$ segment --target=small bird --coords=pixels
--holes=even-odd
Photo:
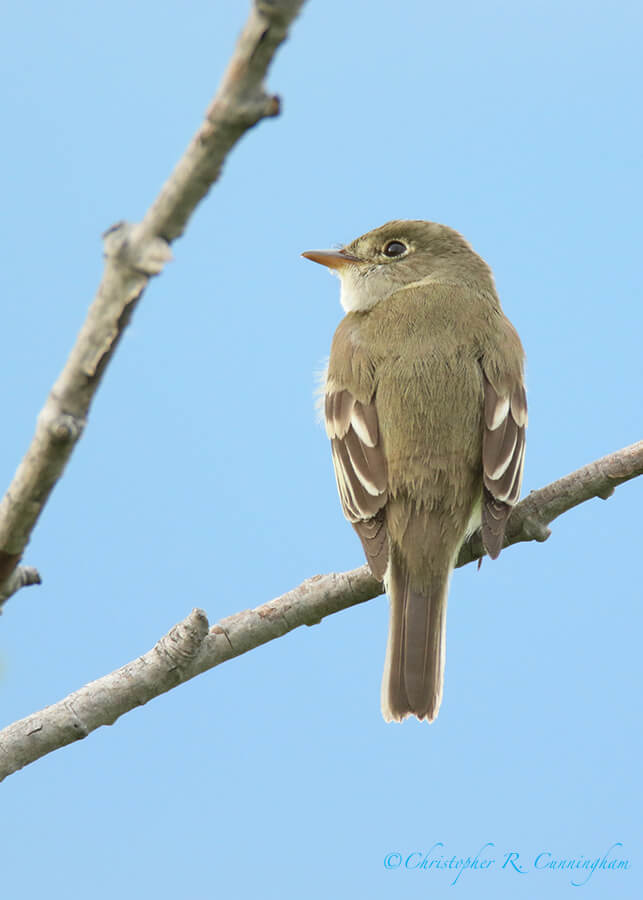
[[[450,577],[465,539],[481,526],[485,551],[495,560],[502,547],[507,519],[521,492],[527,418],[523,349],[517,333],[503,313],[490,268],[459,233],[444,225],[420,220],[395,220],[367,233],[338,250],[310,250],[301,255],[333,270],[341,280],[341,303],[346,313],[333,338],[324,390],[324,413],[343,513],[359,535],[372,574],[384,583],[390,599],[390,622],[381,698],[383,715],[386,721],[400,721],[411,715],[430,722],[436,718],[442,700],[445,659],[447,594]]]

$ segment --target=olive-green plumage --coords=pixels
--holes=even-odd
[[[391,601],[391,620],[381,703],[385,719],[399,721],[409,714],[431,721],[436,717],[442,696],[448,583],[461,543],[482,521],[483,539],[492,558],[500,553],[506,520],[520,490],[526,418],[522,347],[515,331],[502,312],[489,268],[458,233],[437,223],[394,221],[363,236],[340,251],[305,254],[338,270],[342,281],[342,303],[348,311],[333,338],[326,382],[326,418],[342,507],[361,538],[373,574],[385,582]]]

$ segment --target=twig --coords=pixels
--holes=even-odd
[[[135,225],[119,224],[105,233],[105,272],[78,339],[40,414],[32,442],[0,504],[0,607],[10,592],[1,586],[11,575],[20,560],[32,532],[52,490],[61,475],[85,427],[91,403],[108,364],[150,278],[159,273],[171,256],[169,244],[180,235],[197,204],[203,199],[218,176],[226,155],[242,135],[262,119],[279,114],[279,98],[267,94],[262,84],[269,65],[304,0],[255,0],[219,89],[202,124],[141,223]]]
[[[6,600],[23,587],[37,585],[41,584],[41,579],[37,570],[32,567],[17,566],[5,581],[0,590],[0,615],[2,611],[2,606]]]
[[[369,600],[383,592],[382,584],[364,566],[351,572],[312,577],[291,591],[259,607],[229,616],[210,628],[204,612],[198,609],[176,626],[149,652],[112,673],[92,682],[63,700],[9,726],[0,732],[0,780],[44,755],[81,738],[102,725],[112,724],[119,716],[203,672],[285,634],[300,626],[317,624],[328,615]],[[531,494],[515,508],[510,521],[508,544],[545,538],[549,522],[575,506],[593,497],[603,497],[615,486],[643,473],[643,445],[641,441],[586,466]],[[463,565],[477,558],[476,536],[463,550],[457,565]]]

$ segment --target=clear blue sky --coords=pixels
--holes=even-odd
[[[11,599],[0,622],[0,694],[3,725],[43,707],[144,652],[196,605],[213,621],[279,595],[314,574],[362,565],[359,543],[340,513],[327,442],[313,412],[314,379],[341,315],[337,281],[298,256],[302,250],[347,241],[391,218],[428,218],[458,228],[493,267],[503,304],[527,347],[530,414],[524,492],[641,438],[641,24],[641,7],[630,2],[455,3],[310,1],[279,55],[268,84],[283,97],[283,115],[247,134],[175,249],[175,260],[148,290],[96,399],[86,432],[34,535],[24,561],[40,568],[44,583]],[[643,893],[641,731],[641,481],[621,487],[607,503],[595,499],[556,522],[550,542],[514,547],[494,562],[456,572],[450,598],[445,700],[436,724],[385,725],[379,713],[379,691],[388,616],[383,597],[230,662],[9,778],[2,784],[1,883],[6,897],[286,897],[639,898]],[[101,232],[117,219],[140,219],[201,120],[246,14],[245,4],[193,2],[27,3],[6,7],[0,47],[3,123],[2,393],[4,406],[0,480],[6,486],[30,439],[37,413],[73,342],[101,275]],[[454,879],[448,871],[385,870],[386,854],[428,852],[471,856],[485,844],[495,866]],[[629,871],[597,871],[584,887],[572,887],[570,873],[534,869],[535,857],[599,857],[618,841]],[[512,850],[527,871],[500,867]]]

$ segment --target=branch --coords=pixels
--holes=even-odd
[[[593,498],[609,499],[618,485],[643,474],[643,441],[640,441],[599,459],[538,490],[532,492],[516,506],[511,515],[506,532],[504,546],[510,546],[516,543],[534,540],[543,542],[552,534],[547,526],[555,519],[576,506]],[[462,549],[457,563],[458,567],[481,558],[484,554],[480,533],[476,532]]]
[[[41,584],[41,579],[37,570],[32,567],[17,566],[5,581],[0,588],[0,615],[2,611],[2,606],[6,600],[19,590],[24,587]]]
[[[305,0],[255,0],[219,89],[209,107],[203,123],[140,224],[135,225],[119,224],[105,233],[105,272],[77,341],[40,414],[32,441],[0,505],[0,607],[12,591],[3,585],[15,570],[37,521],[84,430],[93,397],[123,333],[151,277],[159,273],[171,256],[169,244],[181,235],[191,214],[217,179],[226,156],[242,135],[262,119],[279,114],[279,99],[266,93],[262,83],[272,58]]]
[[[55,749],[81,739],[102,725],[113,724],[119,716],[203,672],[285,634],[302,625],[318,624],[327,616],[370,599],[384,592],[382,586],[364,566],[349,572],[312,577],[291,591],[259,607],[229,616],[210,628],[204,611],[195,610],[158,642],[152,650],[114,672],[88,684],[63,700],[9,726],[0,732],[0,780]],[[507,545],[528,540],[544,540],[548,534],[547,524],[573,507],[593,497],[607,498],[613,491],[614,487],[643,473],[643,445],[643,440],[590,464],[531,494],[515,508],[510,520]],[[475,535],[463,549],[457,564],[463,565],[482,556],[480,539]]]

